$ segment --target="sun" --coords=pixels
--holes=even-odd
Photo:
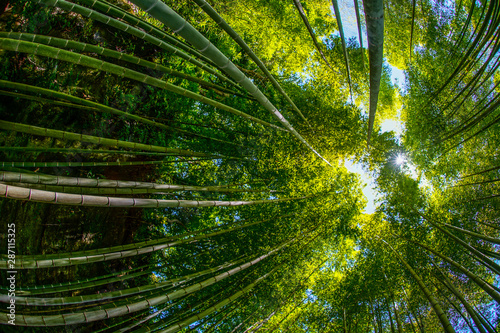
[[[406,161],[406,156],[403,154],[398,154],[395,161],[397,165],[401,165],[405,163]]]

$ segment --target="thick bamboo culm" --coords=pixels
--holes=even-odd
[[[68,187],[72,189],[76,187],[105,188],[130,189],[145,189],[153,191],[181,191],[226,192],[265,192],[269,190],[242,189],[230,188],[226,186],[197,186],[154,183],[150,182],[127,181],[104,179],[98,179],[58,176],[32,174],[16,172],[0,171],[0,182],[23,183],[46,185],[54,185]]]
[[[256,258],[246,263],[196,284],[159,296],[149,298],[124,305],[117,306],[107,310],[92,310],[81,312],[65,313],[54,315],[28,315],[16,314],[15,321],[16,325],[23,326],[59,326],[86,323],[119,316],[132,313],[169,302],[207,287],[219,281],[234,275],[237,273],[257,264],[271,255],[279,251],[296,240],[292,239],[273,249],[267,253]],[[6,313],[0,313],[0,323],[4,324],[8,323],[8,318]]]

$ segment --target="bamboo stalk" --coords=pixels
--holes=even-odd
[[[80,65],[99,70],[130,79],[143,83],[181,95],[215,107],[252,121],[259,123],[262,125],[285,131],[285,129],[256,118],[224,104],[172,84],[132,70],[107,62],[87,56],[37,43],[33,43],[25,41],[0,38],[0,49],[26,53],[47,57]]]
[[[428,300],[432,308],[438,317],[439,321],[440,321],[445,332],[454,333],[456,332],[453,328],[446,315],[437,301],[429,290],[426,286],[422,279],[394,248],[386,242],[387,241],[382,240],[392,251],[395,255],[411,274],[417,282],[420,288]]]
[[[301,0],[293,0],[295,6],[303,22],[307,29],[312,41],[320,55],[323,60],[331,70],[333,70],[326,58],[317,41],[317,38],[315,34],[313,29],[310,24],[306,14],[300,1]]]
[[[55,293],[66,292],[77,290],[81,290],[115,282],[122,281],[148,274],[163,268],[164,266],[156,267],[152,269],[142,270],[151,266],[149,265],[144,265],[131,270],[127,269],[128,270],[108,274],[91,278],[82,279],[75,281],[69,281],[61,283],[46,285],[35,285],[24,288],[16,288],[16,296],[28,296],[43,295]],[[4,287],[0,289],[7,290]]]
[[[193,285],[171,292],[167,294],[149,298],[119,306],[106,310],[99,310],[58,314],[54,315],[44,315],[36,316],[20,314],[16,314],[15,319],[15,324],[19,326],[42,326],[46,327],[78,324],[87,323],[104,319],[125,315],[160,305],[165,303],[196,292],[226,278],[257,264],[271,255],[279,251],[296,239],[292,239],[264,254],[242,265]],[[9,319],[6,313],[0,313],[0,323],[7,324]]]
[[[74,194],[39,190],[0,184],[0,197],[4,197],[13,199],[56,204],[72,205],[96,207],[117,207],[140,208],[155,208],[178,207],[211,207],[253,205],[269,203],[273,203],[305,199],[312,196],[264,200],[242,201],[221,201],[213,200],[209,201],[193,200],[172,200],[150,199],[124,198]]]
[[[85,109],[95,111],[99,111],[98,109],[94,108],[87,107],[80,105],[71,103],[56,101],[40,97],[23,94],[0,90],[0,95],[2,95],[17,98],[32,100],[42,103],[48,103],[61,106],[73,108],[78,109]],[[0,36],[4,33],[0,32]]]
[[[496,301],[500,303],[500,294],[488,283],[483,280],[475,274],[463,266],[456,262],[450,258],[431,248],[419,242],[413,240],[405,239],[406,240],[413,243],[426,250],[434,254],[440,258],[444,260],[459,270],[468,277],[482,289],[491,297]]]
[[[121,21],[114,19],[109,16],[99,13],[91,9],[69,2],[62,0],[35,0],[39,3],[43,3],[47,6],[58,7],[67,11],[77,13],[85,17],[90,18],[117,29],[130,34],[146,41],[176,55],[209,73],[215,76],[221,80],[234,86],[237,86],[237,84],[225,76],[217,72],[196,59],[190,56],[178,49],[168,44],[157,38],[150,35],[143,31]]]
[[[268,273],[260,277],[242,289],[231,296],[221,301],[198,314],[194,315],[171,326],[159,331],[159,332],[164,333],[170,333],[177,332],[188,326],[193,323],[200,320],[213,313],[230,304],[236,300],[243,295],[247,293],[252,290],[255,286],[266,278],[276,270],[276,268]]]
[[[193,152],[188,150],[173,148],[168,148],[164,147],[133,142],[129,142],[120,140],[87,135],[70,132],[51,129],[11,122],[0,120],[0,129],[20,132],[29,134],[68,140],[84,142],[108,146],[115,146],[121,148],[167,153],[190,156],[204,157],[211,156],[203,153]]]
[[[479,320],[475,311],[460,293],[456,287],[453,284],[448,277],[435,262],[431,259],[434,266],[439,272],[443,276],[444,280],[439,280],[447,288],[457,297],[471,317],[476,325],[480,333],[487,333]],[[494,332],[489,332],[492,333]]]
[[[355,13],[356,17],[358,32],[359,39],[360,45],[361,56],[363,72],[365,69],[365,64],[364,57],[365,55],[363,46],[362,31],[360,15],[358,0],[354,0]]]
[[[94,53],[115,59],[121,60],[129,63],[165,73],[193,82],[197,83],[205,87],[214,89],[244,98],[249,98],[237,92],[224,87],[184,73],[171,69],[160,64],[149,61],[127,54],[106,48],[91,44],[48,36],[24,33],[10,32],[0,32],[0,37],[5,38],[21,40],[49,45],[60,48],[77,50],[83,52]]]
[[[374,124],[375,116],[378,102],[378,98],[380,87],[380,83],[382,71],[383,59],[384,22],[384,15],[383,0],[363,0],[364,7],[368,40],[369,61],[370,73],[370,91],[369,114],[367,144],[369,147]]]
[[[204,62],[216,68],[216,66],[212,61],[187,44],[183,42],[179,39],[164,31],[152,24],[142,19],[131,14],[119,7],[106,1],[92,0],[72,0],[72,2],[76,2],[87,5],[98,10],[99,10],[105,14],[109,14],[122,20],[133,26],[137,27],[171,45],[193,55],[195,58],[200,59]]]
[[[444,225],[449,228],[456,230],[464,234],[477,238],[496,244],[500,245],[500,239],[491,237],[486,235],[474,232],[464,229],[448,224],[445,223]]]
[[[34,147],[0,147],[0,151],[18,151],[22,152],[45,153],[51,153],[74,154],[112,154],[135,155],[142,155],[165,156],[174,156],[169,153],[147,152],[134,151],[124,150],[116,150],[94,149],[89,149],[67,148],[56,148]]]
[[[262,220],[235,226],[205,234],[194,236],[200,232],[191,232],[176,236],[166,237],[155,240],[146,241],[130,244],[98,249],[56,254],[34,255],[16,255],[15,269],[32,269],[46,267],[57,267],[84,264],[122,258],[149,253],[183,244],[190,244],[212,237],[217,236],[266,222],[275,221],[276,217],[271,219]],[[0,262],[0,269],[7,269],[7,255],[0,255],[1,260]],[[280,216],[287,217],[290,215]]]
[[[126,181],[103,179],[98,179],[71,177],[31,174],[16,172],[10,172],[0,171],[0,181],[5,182],[11,182],[35,184],[47,185],[68,186],[72,188],[77,187],[115,188],[126,189],[146,189],[154,191],[181,191],[238,192],[268,192],[264,190],[239,189],[235,189],[224,186],[192,186],[184,185],[160,184],[148,182]]]
[[[255,54],[247,44],[243,40],[229,25],[205,0],[194,0],[195,3],[208,15],[234,40],[257,65],[271,82],[276,89],[282,94],[292,107],[301,117],[306,123],[310,128],[311,126],[300,110],[289,97],[263,63]]]
[[[110,162],[0,162],[0,167],[20,167],[29,168],[52,167],[88,167],[121,166],[130,166],[151,165],[155,165],[172,162],[179,162],[177,161],[165,161],[161,160],[159,161],[138,161]]]
[[[149,291],[159,290],[177,284],[181,282],[185,283],[189,282],[195,278],[204,276],[241,263],[245,260],[241,259],[232,263],[222,265],[184,276],[160,282],[127,289],[109,292],[88,295],[84,295],[69,297],[59,297],[55,298],[43,297],[35,297],[15,296],[15,303],[26,306],[64,306],[72,304],[82,304],[90,302],[102,301],[116,298],[125,297],[142,293]],[[10,297],[6,294],[0,294],[0,302],[9,303]],[[137,273],[133,277],[139,276]],[[149,271],[155,271],[153,269]]]
[[[38,93],[55,98],[71,101],[71,102],[89,107],[89,110],[117,115],[124,118],[131,119],[154,127],[158,127],[166,130],[170,130],[190,136],[197,136],[206,139],[239,146],[241,145],[191,132],[150,120],[144,117],[142,117],[126,112],[98,103],[59,92],[34,86],[7,81],[0,80],[0,87],[5,88],[17,89],[34,93]],[[57,101],[46,100],[44,101],[55,104],[62,103]]]
[[[158,0],[130,0],[153,17],[157,19],[169,27],[189,42],[203,54],[216,63],[218,67],[222,69],[246,90],[290,132],[309,149],[329,165],[332,165],[316,151],[291,125],[251,80],[247,77],[221,52],[207,39],[201,34],[190,24],[165,4]]]
[[[142,188],[96,188],[82,187],[66,186],[50,185],[34,184],[24,183],[8,182],[4,182],[3,185],[13,186],[46,191],[66,193],[80,194],[99,195],[128,195],[151,194],[168,194],[163,191],[154,189]]]
[[[335,16],[338,26],[341,39],[342,47],[346,69],[348,79],[351,101],[352,102],[353,101],[352,92],[353,92],[352,87],[349,62],[348,51],[346,43],[345,38],[342,22],[339,8],[337,0],[332,0],[332,4],[334,11]]]

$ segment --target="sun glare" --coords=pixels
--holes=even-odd
[[[401,165],[405,163],[406,161],[406,159],[404,155],[402,154],[398,154],[400,155],[397,155],[396,159],[396,163],[397,165]]]

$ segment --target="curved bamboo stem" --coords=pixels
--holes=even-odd
[[[68,140],[84,142],[108,146],[131,149],[167,153],[190,156],[202,157],[213,156],[208,154],[200,153],[182,149],[164,147],[133,142],[130,142],[119,140],[87,135],[70,132],[51,129],[11,122],[0,120],[0,129],[20,132],[29,134]]]
[[[362,29],[361,24],[360,13],[359,9],[358,0],[354,0],[355,13],[356,17],[358,32],[359,39],[360,45],[361,54],[362,66],[364,72],[365,66],[365,60],[364,62],[365,55],[363,46]]]
[[[123,22],[97,12],[91,9],[63,0],[35,0],[39,3],[42,3],[48,6],[60,8],[70,12],[74,12],[86,17],[90,18],[117,29],[130,34],[146,41],[176,55],[209,73],[215,76],[221,80],[234,86],[237,86],[237,84],[225,76],[210,68],[201,62],[157,38],[150,35],[143,31]]]
[[[309,196],[291,198],[245,201],[211,201],[189,200],[172,200],[150,199],[126,198],[74,194],[72,194],[32,189],[0,184],[0,197],[37,202],[57,204],[98,207],[112,207],[135,208],[151,208],[182,207],[220,207],[224,206],[229,207],[236,206],[283,202],[293,200],[299,200],[313,197]]]
[[[7,81],[0,80],[0,87],[5,88],[17,89],[34,93],[41,94],[55,98],[70,101],[80,105],[71,104],[71,107],[82,108],[82,105],[87,107],[88,110],[96,111],[111,114],[117,115],[121,117],[134,120],[151,126],[173,131],[190,136],[195,136],[228,144],[239,146],[239,144],[230,142],[191,132],[150,120],[145,117],[142,117],[91,101],[59,92],[34,86]],[[45,102],[55,104],[61,105],[61,102],[45,99],[43,99]],[[23,95],[23,98],[34,99],[40,99],[27,95]]]
[[[451,333],[455,333],[455,330],[453,328],[446,315],[439,304],[420,277],[413,269],[394,248],[386,242],[387,241],[382,240],[392,251],[395,255],[400,261],[407,269],[417,282],[420,288],[423,292],[428,300],[431,306],[438,317],[442,325],[445,332]]]
[[[351,102],[353,101],[353,93],[351,79],[349,62],[348,51],[345,39],[345,36],[343,28],[342,23],[340,12],[337,0],[332,0],[332,4],[333,6],[334,12],[337,22],[341,39],[342,47],[347,74],[350,92]]]
[[[298,0],[293,0],[295,6],[303,22],[307,29],[312,41],[324,62],[325,62],[330,69],[332,69],[331,65],[329,63],[326,58],[317,41],[317,38],[307,18],[306,14],[300,1]]]
[[[464,234],[477,238],[496,244],[500,244],[500,239],[496,238],[490,237],[486,235],[474,232],[464,229],[448,224],[443,224],[448,228],[450,228],[458,231]]]
[[[43,56],[99,70],[130,79],[143,83],[181,95],[215,107],[247,119],[275,129],[286,131],[280,127],[266,122],[224,104],[177,86],[130,69],[84,55],[41,44],[18,40],[0,38],[0,49],[26,53]]]
[[[447,288],[455,295],[463,305],[473,320],[480,333],[487,333],[483,327],[475,311],[465,299],[461,294],[458,289],[454,286],[452,282],[448,277],[434,261],[432,261],[435,268],[440,272],[444,279],[445,280],[440,280],[443,284]],[[493,331],[488,333],[494,333]]]
[[[178,322],[171,326],[159,331],[159,332],[164,333],[170,333],[177,332],[181,330],[191,324],[202,319],[211,314],[217,311],[233,302],[237,299],[250,291],[259,283],[274,272],[277,269],[275,268],[268,273],[260,277],[242,289],[231,296],[216,304],[211,306],[207,309],[198,314],[197,314],[179,322]]]
[[[461,239],[457,237],[447,230],[442,227],[438,224],[424,217],[425,221],[426,221],[433,226],[446,235],[465,248],[470,251],[473,258],[477,259],[482,260],[487,263],[492,271],[499,275],[500,275],[500,265],[499,265],[465,242]]]
[[[76,41],[69,40],[48,36],[24,33],[10,32],[0,32],[0,37],[5,38],[21,40],[43,44],[66,49],[72,49],[84,52],[94,53],[115,59],[118,59],[135,65],[139,65],[149,69],[156,70],[193,82],[197,83],[205,87],[214,89],[244,98],[248,98],[248,96],[244,96],[239,93],[221,86],[198,78],[178,71],[173,70],[160,64],[149,61],[127,54],[99,46]]]
[[[89,149],[67,148],[56,148],[34,147],[0,147],[0,151],[18,151],[22,152],[45,153],[50,153],[73,154],[112,154],[135,155],[141,155],[164,156],[174,156],[169,153],[145,152],[125,150],[116,150],[94,149]]]
[[[97,179],[59,176],[43,175],[14,172],[0,171],[0,181],[5,182],[14,182],[35,184],[52,185],[76,187],[116,188],[125,189],[123,188],[136,189],[147,189],[155,191],[202,191],[225,192],[267,192],[264,190],[238,189],[229,188],[225,186],[192,186],[184,185],[162,184],[148,182],[126,181],[103,179]]]
[[[4,185],[12,186],[21,187],[29,189],[35,189],[45,191],[67,193],[79,194],[98,195],[128,195],[151,194],[168,194],[164,191],[154,189],[144,188],[96,188],[83,187],[65,186],[53,185],[33,184],[25,183],[7,182],[3,182]]]
[[[105,1],[93,0],[72,0],[72,2],[76,2],[87,5],[104,13],[117,17],[133,26],[138,27],[146,32],[146,33],[151,34],[180,49],[191,54],[195,57],[202,60],[210,65],[215,66],[210,60],[194,49],[190,46],[160,29],[152,24],[137,17],[127,12],[121,8]]]
[[[291,125],[251,80],[244,75],[235,65],[206,38],[201,34],[190,24],[165,4],[159,0],[132,0],[131,2],[135,4],[152,16],[168,26],[198,49],[201,53],[205,55],[215,63],[244,88],[290,132],[313,152],[330,166],[332,165],[318,153]]]
[[[489,284],[463,266],[437,251],[419,242],[413,240],[405,239],[406,240],[413,243],[426,250],[434,254],[449,263],[471,279],[475,283],[489,295],[497,302],[500,303],[500,294]]]
[[[369,114],[367,144],[369,147],[374,124],[375,116],[378,102],[378,98],[380,87],[380,83],[382,71],[383,59],[384,22],[384,15],[383,0],[363,0],[368,38],[369,63],[370,71],[370,91]]]
[[[159,161],[134,161],[126,162],[128,161],[120,162],[0,162],[0,167],[14,167],[29,168],[52,167],[103,167],[116,166],[120,167],[127,166],[155,165],[167,163],[171,162],[172,163],[179,161],[165,161],[161,160]]]
[[[46,315],[34,316],[30,315],[16,314],[15,321],[16,325],[23,326],[57,326],[87,323],[128,314],[154,307],[179,298],[200,290],[250,267],[257,264],[271,255],[279,251],[296,240],[292,239],[264,254],[244,264],[191,286],[171,292],[167,294],[153,297],[124,305],[118,306],[108,310],[92,310],[81,312],[67,313],[52,315]],[[0,323],[7,324],[9,319],[6,313],[0,313]]]
[[[276,218],[257,221],[234,226],[206,234],[199,235],[201,231],[186,233],[178,236],[166,237],[154,240],[150,240],[131,244],[76,252],[39,255],[16,255],[15,269],[31,269],[47,267],[57,267],[84,264],[134,256],[149,253],[183,244],[188,244],[195,243],[201,240],[217,236],[266,222],[275,221]],[[8,269],[7,262],[7,255],[0,255],[1,260],[0,263],[0,269]],[[291,214],[276,217],[279,218],[292,216]],[[233,223],[238,224],[239,222]]]
[[[208,15],[236,42],[263,72],[273,85],[285,98],[292,107],[294,111],[296,111],[306,123],[310,128],[311,126],[303,114],[297,107],[294,103],[282,88],[264,64],[255,54],[251,49],[243,40],[215,10],[204,0],[194,0],[195,3]]]
[[[154,291],[180,283],[186,283],[196,278],[204,276],[241,263],[245,260],[241,259],[232,263],[221,265],[188,275],[152,284],[121,290],[109,292],[87,295],[82,295],[70,297],[59,297],[55,298],[43,297],[35,297],[15,296],[15,303],[26,306],[64,306],[72,304],[82,304],[90,302],[102,301],[107,300],[134,295],[150,291]],[[9,303],[10,298],[5,294],[0,294],[0,302]]]

